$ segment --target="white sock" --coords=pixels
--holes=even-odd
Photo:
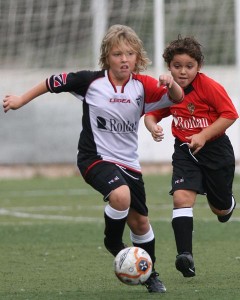
[[[136,244],[141,244],[149,242],[153,240],[154,238],[154,234],[151,226],[150,224],[150,228],[149,230],[146,234],[142,235],[138,235],[134,234],[131,230],[130,233],[130,237],[132,242]]]
[[[113,219],[122,219],[126,217],[127,217],[129,209],[128,207],[128,209],[123,211],[119,211],[113,208],[108,204],[105,208],[105,212],[107,216]]]
[[[173,219],[179,217],[193,217],[193,208],[191,207],[187,207],[189,208],[185,208],[173,209],[172,218]]]

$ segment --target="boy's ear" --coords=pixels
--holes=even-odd
[[[199,64],[198,65],[197,71],[199,72],[202,66],[203,65]]]

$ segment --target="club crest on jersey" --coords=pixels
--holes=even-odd
[[[195,108],[194,104],[192,103],[188,103],[187,107],[191,115],[193,115]]]
[[[137,104],[139,107],[142,101],[142,97],[140,94],[136,99]]]
[[[67,74],[68,73],[63,73],[59,75],[55,75],[53,79],[53,83],[55,88],[66,84]]]

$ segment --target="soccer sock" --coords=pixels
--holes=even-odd
[[[104,216],[105,220],[105,229],[104,233],[106,237],[105,240],[109,246],[109,247],[113,247],[118,246],[122,244],[122,238],[125,226],[128,213],[129,209],[122,211],[118,211],[113,208],[108,204],[105,208]]]
[[[153,266],[154,268],[155,259],[156,261],[155,254],[155,240],[154,233],[150,224],[150,228],[149,230],[146,234],[142,235],[137,235],[130,231],[130,237],[132,242],[134,246],[139,247],[145,250],[150,256],[152,260]]]
[[[185,208],[173,209],[172,223],[172,227],[174,232],[177,250],[178,254],[185,252],[188,252],[192,254],[192,244],[193,222],[193,210],[190,206],[189,208]]]

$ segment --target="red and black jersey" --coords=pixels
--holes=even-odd
[[[79,153],[78,157],[83,161],[90,161],[94,164],[94,161],[103,160],[117,163],[132,169],[140,171],[140,167],[137,154],[138,142],[137,132],[141,116],[146,112],[169,106],[173,104],[167,93],[166,87],[157,87],[157,80],[147,75],[132,74],[123,86],[115,86],[112,82],[106,69],[99,71],[81,71],[74,73],[65,73],[58,75],[53,75],[46,80],[47,86],[49,91],[54,93],[69,92],[83,102],[82,130],[80,136],[78,146]]]
[[[189,142],[186,138],[188,136],[199,133],[202,129],[209,126],[220,117],[228,119],[238,119],[238,114],[232,102],[224,88],[218,83],[204,74],[199,72],[192,83],[184,91],[185,95],[184,100],[180,104],[148,113],[148,114],[153,115],[157,118],[158,122],[162,119],[170,115],[173,115],[172,128],[173,136],[184,142]]]

